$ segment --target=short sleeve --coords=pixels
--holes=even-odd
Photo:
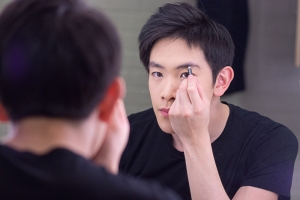
[[[278,199],[290,199],[290,193],[292,181],[294,166],[298,150],[298,142],[296,137],[290,130],[283,126],[278,126],[265,133],[261,134],[252,141],[254,147],[249,156],[246,162],[248,163],[247,173],[243,181],[242,186],[251,186],[260,188],[268,190],[276,193],[282,196]],[[257,129],[256,129],[256,131],[262,131]]]

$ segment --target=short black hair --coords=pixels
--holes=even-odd
[[[11,120],[16,121],[29,116],[40,116],[64,118],[77,120],[86,118],[99,103],[102,99],[109,85],[120,74],[121,56],[121,43],[116,30],[111,21],[99,11],[92,8],[79,0],[15,0],[5,7],[0,16],[0,42],[1,46],[0,53],[0,100],[7,112]]]
[[[149,61],[151,52],[154,45],[158,40],[165,38],[179,38],[184,39],[189,47],[198,47],[203,51],[204,55],[212,70],[214,83],[219,72],[223,67],[232,65],[234,54],[234,44],[231,37],[226,28],[210,19],[208,17],[205,13],[193,6],[187,3],[175,3],[173,4],[169,3],[159,7],[158,11],[151,16],[141,30],[139,37],[139,45],[140,59],[148,73],[149,71]]]

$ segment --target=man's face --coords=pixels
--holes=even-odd
[[[204,56],[203,51],[199,48],[195,48],[193,47],[189,48],[184,40],[179,38],[175,39],[166,38],[158,41],[153,47],[150,55],[149,70],[149,89],[152,103],[155,114],[159,125],[162,130],[167,133],[174,133],[169,120],[168,111],[175,99],[177,90],[181,84],[182,80],[188,77],[187,68],[188,66],[192,67],[193,74],[198,80],[204,89],[207,96],[211,101],[213,94],[213,90],[212,71]]]

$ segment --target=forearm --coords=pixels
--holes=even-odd
[[[191,145],[184,145],[184,153],[186,161],[187,170],[192,199],[195,200],[205,199],[206,200],[216,200],[214,199],[223,200],[228,200],[229,198],[226,193],[223,186],[219,176],[212,151],[209,135],[207,133],[207,137],[205,140],[201,140],[201,142],[195,143]]]

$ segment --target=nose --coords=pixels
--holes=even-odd
[[[162,85],[163,87],[161,94],[161,98],[168,101],[174,101],[176,96],[176,92],[179,87],[180,83],[180,82],[177,81],[172,79],[167,79],[167,81],[166,79]]]

